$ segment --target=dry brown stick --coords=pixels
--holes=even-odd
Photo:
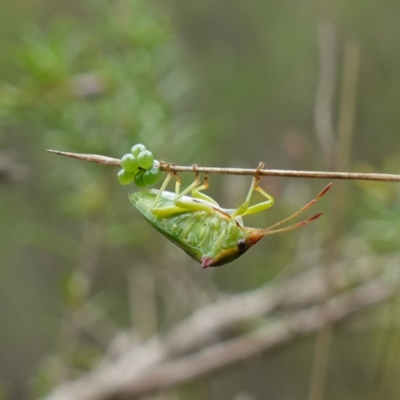
[[[196,171],[200,173],[215,174],[245,175],[254,176],[257,170],[261,176],[272,176],[302,178],[333,179],[359,180],[380,181],[400,182],[400,175],[394,174],[367,173],[349,172],[308,171],[287,170],[269,169],[262,169],[259,171],[257,169],[233,168],[205,167],[196,166]],[[73,153],[54,150],[46,150],[50,153],[64,156],[80,160],[88,161],[100,164],[114,166],[120,166],[120,160],[105,156],[90,154]],[[160,161],[160,169],[164,171],[170,170],[174,172],[194,172],[194,166],[183,166],[175,165]]]
[[[70,383],[63,384],[47,396],[44,400],[105,400],[129,397],[131,398],[167,388],[204,375],[231,364],[246,359],[262,352],[268,352],[285,345],[304,335],[312,333],[319,329],[323,323],[323,319],[321,306],[315,306],[306,310],[302,310],[273,323],[267,323],[259,329],[253,332],[228,341],[210,346],[204,350],[173,360],[165,360],[163,356],[165,349],[162,342],[152,341],[128,354],[117,362],[109,364],[87,376]],[[385,301],[393,295],[395,288],[379,280],[375,280],[344,294],[339,295],[331,299],[328,304],[330,311],[329,316],[333,322],[339,322],[350,316],[367,308]]]

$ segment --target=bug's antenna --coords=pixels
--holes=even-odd
[[[320,217],[320,216],[324,213],[320,212],[306,220],[300,222],[290,226],[283,228],[278,229],[270,230],[271,228],[266,229],[268,230],[263,230],[263,236],[279,233],[287,232],[288,231],[299,228],[303,226],[304,226]],[[278,224],[280,225],[283,221],[280,221]]]
[[[298,228],[305,225],[321,216],[322,212],[317,214],[310,218],[304,221],[302,221],[294,225],[290,226],[286,228],[278,229],[274,229],[281,225],[297,217],[297,216],[311,207],[319,201],[328,191],[331,187],[333,183],[329,183],[317,196],[316,198],[312,200],[300,209],[288,217],[278,222],[267,228],[262,230],[264,235],[288,231],[294,229]]]

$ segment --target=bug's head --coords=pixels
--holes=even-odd
[[[200,261],[203,268],[213,267],[217,267],[225,264],[230,262],[239,257],[243,254],[251,247],[259,241],[264,235],[262,229],[247,228],[243,228],[246,229],[244,237],[240,238],[236,242],[231,244],[229,247],[217,250],[215,254],[203,256]]]

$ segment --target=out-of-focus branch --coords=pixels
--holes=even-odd
[[[360,59],[360,44],[357,42],[347,42],[345,49],[341,94],[338,122],[338,130],[339,140],[336,158],[336,165],[338,170],[349,169],[351,158],[351,146],[354,133],[355,110],[356,108],[357,83]]]
[[[304,272],[300,275],[267,285],[251,292],[231,296],[197,310],[189,317],[170,331],[165,340],[168,344],[170,356],[179,356],[196,350],[231,334],[237,326],[253,319],[260,318],[278,311],[290,311],[321,303],[324,299],[326,288],[321,268],[315,268]],[[338,292],[346,290],[351,286],[359,285],[374,279],[379,272],[365,264],[362,269],[362,278],[356,281],[349,279],[348,272],[350,267],[348,263],[335,264]],[[382,260],[377,262],[386,263]]]
[[[353,134],[353,128],[355,116],[356,92],[356,81],[357,81],[360,50],[358,43],[347,43],[344,56],[341,92],[341,96],[338,129],[338,144],[336,149],[331,154],[333,157],[328,165],[333,168],[340,170],[348,169],[350,162],[351,146]],[[326,261],[323,269],[327,288],[325,301],[328,302],[329,298],[333,296],[337,290],[336,279],[335,261],[338,257],[338,250],[336,242],[340,232],[345,208],[345,187],[341,181],[333,196],[333,212],[334,218],[332,222],[327,242],[326,251]],[[324,400],[328,373],[329,353],[332,332],[332,328],[329,316],[327,315],[326,320],[318,334],[316,346],[311,384],[310,400]],[[329,314],[329,309],[325,308],[325,313]],[[320,49],[321,53],[325,50]]]
[[[77,97],[86,98],[90,98],[102,95],[106,88],[105,82],[99,74],[95,72],[89,72],[76,75],[70,80],[70,89],[73,95]]]
[[[251,333],[208,348],[202,351],[177,360],[164,363],[148,370],[130,382],[128,386],[118,394],[136,396],[163,389],[212,372],[217,369],[227,366],[259,354],[274,350],[279,347],[286,345],[304,335],[314,332],[321,327],[323,320],[321,313],[321,305],[305,310],[299,311],[274,323],[266,324],[261,328]],[[330,308],[330,316],[332,323],[339,322],[352,315],[374,305],[386,300],[394,294],[394,289],[379,281],[374,281],[349,292],[332,298],[328,304]],[[105,398],[99,396],[99,400]]]
[[[277,287],[272,286],[242,295],[238,295],[218,302],[201,309],[166,335],[163,339],[155,338],[133,349],[115,362],[106,364],[101,368],[85,377],[56,388],[45,400],[102,400],[115,399],[122,395],[136,396],[166,388],[213,371],[262,352],[267,352],[284,345],[301,336],[318,330],[323,322],[322,305],[314,305],[307,309],[298,310],[305,304],[322,301],[324,282],[316,271],[313,271],[314,280],[308,271],[301,277],[284,282]],[[386,300],[394,294],[394,287],[379,280],[375,279],[352,290],[336,296],[329,301],[329,317],[333,323],[341,320],[370,306]],[[286,313],[281,320],[266,323],[258,330],[235,337],[234,329],[228,336],[229,328],[233,329],[240,322],[250,322],[265,315],[273,309],[280,307],[287,308],[295,307],[297,302],[297,312]],[[364,279],[368,280],[372,277],[367,273]],[[212,338],[202,341],[201,337]]]
[[[318,25],[317,36],[318,41],[319,69],[319,75],[315,103],[314,116],[315,114],[315,128],[318,141],[327,165],[332,166],[335,153],[336,145],[333,122],[333,99],[335,90],[336,72],[337,59],[336,55],[335,34],[332,24],[326,21],[320,21]]]
[[[15,160],[13,156],[7,153],[0,153],[0,181],[10,182],[13,183],[21,181],[26,178],[27,174],[26,168]]]

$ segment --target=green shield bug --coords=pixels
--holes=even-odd
[[[274,204],[274,199],[258,185],[261,178],[257,173],[253,178],[251,186],[244,203],[236,209],[224,209],[214,200],[201,192],[209,186],[206,175],[202,185],[197,173],[195,181],[188,187],[180,193],[180,180],[175,176],[176,180],[175,193],[169,192],[165,190],[174,174],[170,172],[159,190],[143,190],[129,195],[129,199],[148,221],[153,226],[171,241],[180,247],[190,256],[201,264],[203,268],[220,266],[230,262],[239,257],[262,238],[267,235],[289,231],[303,226],[318,218],[322,213],[317,214],[308,219],[287,227],[278,228],[283,224],[293,219],[316,203],[330,188],[332,183],[328,184],[317,197],[293,214],[265,229],[245,227],[241,217],[268,209]],[[254,191],[257,191],[267,199],[263,202],[250,206],[250,201]],[[260,164],[258,170],[264,166]]]

